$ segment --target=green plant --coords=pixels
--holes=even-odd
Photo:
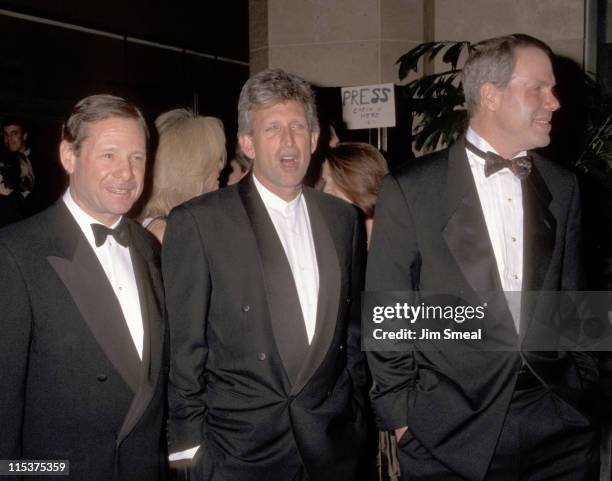
[[[428,74],[411,81],[404,86],[406,97],[410,99],[410,105],[413,117],[413,138],[416,150],[434,150],[442,144],[448,145],[464,132],[467,126],[467,113],[463,106],[464,98],[460,78],[461,69],[457,66],[462,53],[469,50],[470,43],[466,41],[443,41],[423,43],[412,49],[398,59],[400,81],[404,80],[412,71],[416,72],[420,63],[425,62],[432,62],[437,58],[447,66],[442,72]]]

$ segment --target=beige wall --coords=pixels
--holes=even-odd
[[[251,48],[251,71],[255,72],[267,67],[281,67],[287,69],[323,86],[356,85],[383,82],[393,82],[397,80],[397,68],[394,64],[400,55],[421,42],[423,35],[422,0],[250,0]],[[261,20],[267,17],[267,23]]]
[[[548,42],[556,52],[582,63],[584,35],[584,0],[250,0],[251,69],[253,73],[268,67],[281,67],[298,74],[321,86],[359,85],[382,82],[399,83],[396,62],[401,55],[421,42],[428,40],[467,40],[474,41],[503,34],[521,32],[536,36]]]
[[[535,36],[547,42],[557,54],[569,57],[581,64],[583,59],[584,27],[584,0],[515,0],[511,1],[497,0],[435,0],[435,34],[437,40],[464,40],[475,41],[496,36],[520,32]]]

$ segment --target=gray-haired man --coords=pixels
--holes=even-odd
[[[506,349],[467,351],[461,344],[420,343],[410,352],[368,352],[376,387],[372,395],[380,427],[397,431],[399,459],[404,480],[588,480],[597,472],[598,451],[593,396],[597,388],[597,358],[586,352],[534,352],[524,347],[534,333],[527,302],[523,302],[522,311],[506,303],[503,293],[513,292],[513,300],[526,291],[578,290],[580,221],[579,194],[576,178],[562,167],[530,151],[548,145],[553,112],[558,109],[550,48],[536,38],[518,34],[484,41],[475,45],[465,66],[463,82],[471,124],[464,138],[449,148],[406,165],[385,180],[377,204],[366,282],[367,290],[449,292],[461,297],[480,298],[497,293],[487,305],[485,328],[496,329],[495,335],[507,342]]]
[[[359,295],[362,283],[364,236],[355,211],[350,205],[301,185],[319,135],[313,94],[306,81],[280,70],[266,70],[251,78],[244,86],[239,100],[239,138],[242,150],[253,162],[253,173],[231,187],[195,199],[175,209],[169,219],[162,255],[171,336],[170,427],[171,460],[194,455],[193,474],[200,480],[355,480],[367,437],[365,410],[367,383],[364,358],[359,346]]]

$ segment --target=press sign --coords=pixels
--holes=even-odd
[[[363,129],[395,126],[395,110],[394,85],[391,83],[364,86],[346,87],[341,88],[343,117],[348,129]]]

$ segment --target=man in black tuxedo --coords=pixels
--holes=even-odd
[[[301,185],[319,134],[313,92],[304,80],[280,70],[266,70],[252,77],[243,87],[239,102],[239,138],[242,150],[253,162],[253,173],[231,187],[196,198],[176,208],[170,215],[162,252],[162,263],[171,338],[170,400],[169,429],[171,459],[193,458],[192,479],[225,481],[352,480],[357,478],[367,435],[365,416],[367,381],[365,359],[359,344],[359,295],[362,288],[364,237],[355,209],[348,204]]]
[[[555,83],[549,46],[534,38],[519,34],[488,40],[475,45],[464,67],[463,84],[470,121],[468,133],[451,147],[402,166],[385,180],[378,200],[366,278],[367,291],[411,291],[443,293],[487,306],[483,332],[497,338],[497,349],[479,349],[457,342],[417,342],[412,350],[367,353],[375,383],[373,402],[380,428],[395,430],[403,479],[428,480],[573,480],[594,479],[598,463],[597,430],[591,396],[598,382],[596,357],[586,352],[533,352],[524,348],[539,326],[531,321],[547,296],[525,292],[579,289],[579,245],[580,224],[579,193],[575,177],[558,165],[528,150],[548,145],[552,114],[560,105],[553,92]]]
[[[69,460],[70,479],[94,481],[165,480],[165,447],[164,412],[166,385],[165,336],[158,244],[144,229],[124,216],[142,192],[146,158],[147,126],[138,108],[120,98],[107,95],[94,95],[77,102],[63,128],[60,158],[70,177],[70,186],[61,199],[42,213],[0,231],[0,366],[0,459]]]

